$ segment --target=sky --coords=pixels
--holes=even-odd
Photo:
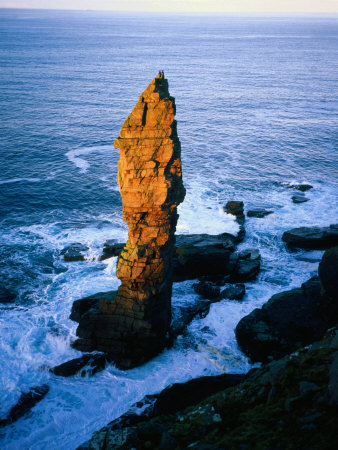
[[[0,8],[32,8],[55,9],[79,9],[129,11],[177,12],[184,12],[201,13],[205,12],[216,13],[300,13],[338,13],[338,0],[123,0],[125,1],[117,0],[0,0]]]
[[[301,12],[306,13],[338,13],[338,0],[123,0],[125,1],[117,0],[0,0],[0,8],[33,8],[56,9],[81,9],[127,11],[182,12],[202,13],[204,12],[213,13],[297,13]]]

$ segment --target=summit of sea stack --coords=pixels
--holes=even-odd
[[[76,318],[79,323],[76,335],[80,338],[74,343],[75,348],[84,351],[98,350],[107,353],[120,368],[130,368],[143,363],[161,351],[164,347],[171,320],[171,300],[173,276],[172,260],[175,241],[175,233],[178,216],[177,207],[185,197],[181,167],[181,147],[177,132],[175,117],[175,99],[170,96],[167,80],[161,72],[143,92],[134,108],[123,124],[119,135],[113,146],[120,149],[120,159],[118,165],[118,181],[122,198],[123,210],[123,217],[128,226],[128,240],[118,259],[117,266],[117,276],[121,281],[120,288],[108,298],[97,296],[93,302],[82,303],[74,307],[78,313]]]

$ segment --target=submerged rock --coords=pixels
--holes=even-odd
[[[43,399],[45,395],[49,392],[49,386],[44,384],[40,386],[34,386],[27,392],[22,393],[17,403],[10,411],[7,418],[3,420],[0,420],[0,426],[5,426],[10,424],[16,421],[23,416],[33,408],[37,403]]]
[[[297,204],[302,203],[304,203],[310,200],[302,193],[296,193],[292,197],[291,196],[293,203]]]
[[[13,291],[4,286],[1,286],[0,284],[0,303],[13,303],[16,298],[16,293]]]
[[[247,212],[247,216],[249,217],[264,218],[264,217],[273,213],[274,212],[270,210],[260,209],[254,209],[252,210],[248,210]]]
[[[114,300],[100,298],[94,309],[90,307],[80,318],[77,333],[79,339],[74,343],[75,347],[83,351],[99,350],[109,354],[120,368],[128,368],[141,364],[161,351],[165,343],[171,320],[172,263],[177,217],[177,206],[184,200],[185,192],[182,181],[180,153],[181,149],[176,127],[174,98],[170,96],[167,81],[162,74],[156,77],[142,94],[134,109],[122,126],[119,137],[113,145],[120,150],[120,160],[118,164],[118,181],[122,198],[124,219],[128,225],[128,241],[118,257],[117,274],[122,283]]]
[[[330,225],[329,227],[301,227],[292,229],[283,233],[282,240],[287,243],[288,246],[293,247],[308,249],[325,249],[333,246],[338,245],[338,224],[334,225]]]
[[[90,249],[87,246],[80,243],[72,243],[64,248],[59,254],[63,255],[64,260],[68,262],[83,261],[85,260],[85,256],[84,253]]]

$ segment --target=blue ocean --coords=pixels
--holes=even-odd
[[[170,384],[205,375],[247,372],[252,366],[236,345],[234,329],[240,318],[265,302],[275,293],[297,286],[316,273],[322,251],[288,251],[281,239],[283,231],[298,226],[326,225],[337,223],[338,215],[338,124],[338,17],[266,17],[158,15],[84,11],[0,10],[0,346],[0,418],[5,417],[23,392],[36,385],[49,384],[50,392],[28,414],[11,425],[0,429],[0,448],[5,449],[74,449],[89,438],[93,432],[125,412],[131,405],[146,395],[158,392]],[[73,301],[88,295],[117,288],[116,258],[99,261],[104,241],[112,238],[124,242],[128,230],[122,219],[122,204],[116,180],[119,150],[112,147],[123,122],[136,103],[138,97],[162,68],[169,83],[171,95],[176,98],[178,131],[182,146],[183,181],[188,194],[179,208],[178,233],[236,233],[238,224],[222,210],[227,200],[243,200],[246,209],[265,208],[275,211],[264,219],[246,218],[247,236],[239,248],[258,247],[262,256],[262,268],[257,280],[246,284],[247,292],[243,302],[224,300],[211,306],[210,312],[204,319],[196,318],[174,345],[143,366],[127,371],[120,371],[113,365],[92,377],[60,378],[48,372],[48,368],[81,355],[69,345],[74,339],[77,324],[68,319]],[[190,281],[174,284],[172,304],[174,316],[180,305],[194,302],[197,298]],[[88,245],[85,262],[65,262],[60,252],[73,241]],[[308,183],[314,187],[306,193],[308,202],[293,204],[291,184]]]

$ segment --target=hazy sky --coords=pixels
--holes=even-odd
[[[123,0],[19,0],[0,0],[0,7],[39,8],[62,9],[84,9],[103,10],[136,11],[204,12],[226,12],[249,13],[275,12],[290,13],[297,12],[318,13],[329,12],[334,13],[338,12],[338,0]]]

